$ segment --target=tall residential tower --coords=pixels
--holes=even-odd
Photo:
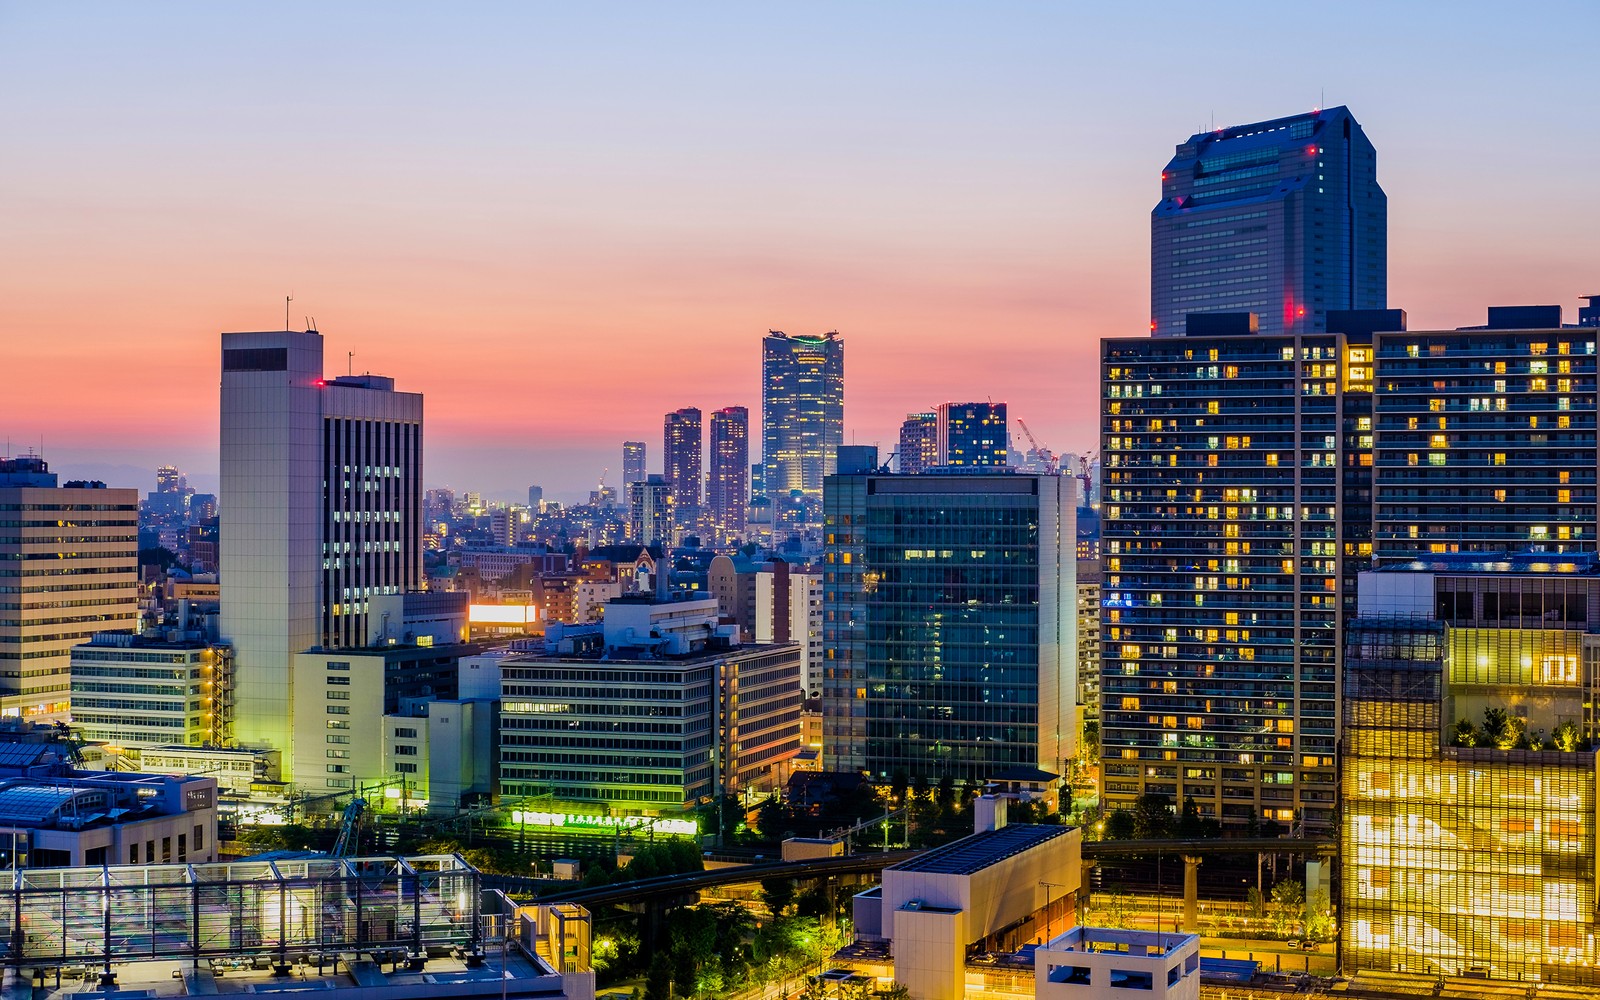
[[[820,523],[823,479],[835,470],[836,450],[843,443],[844,351],[842,338],[834,331],[821,336],[793,336],[773,330],[762,341],[762,415],[764,482],[766,496],[780,509],[797,496],[811,521]]]
[[[707,483],[707,504],[711,533],[716,544],[727,545],[742,543],[745,530],[749,491],[748,410],[742,406],[730,406],[712,412],[710,420],[710,468]]]
[[[670,487],[673,526],[680,535],[698,531],[701,509],[704,435],[701,410],[690,407],[667,413],[664,419],[663,452],[664,476]]]

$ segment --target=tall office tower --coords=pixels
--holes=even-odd
[[[663,474],[669,485],[673,528],[680,533],[692,533],[698,529],[702,492],[703,449],[704,443],[701,410],[689,406],[666,414],[664,421],[663,452]]]
[[[900,428],[896,471],[902,474],[917,474],[938,464],[938,414],[933,412],[909,413]]]
[[[622,447],[623,490],[635,482],[642,481],[646,475],[647,447],[644,441],[624,441]]]
[[[242,744],[274,746],[291,761],[293,657],[315,646],[336,648],[366,643],[366,604],[371,597],[420,589],[423,583],[421,529],[422,395],[394,391],[393,379],[370,375],[324,378],[323,339],[317,332],[223,333],[222,338],[221,427],[222,498],[220,571],[223,581],[220,629],[236,650],[236,737]]]
[[[824,478],[835,470],[836,449],[843,444],[844,344],[836,331],[818,337],[792,336],[773,330],[762,341],[762,412],[764,487],[775,508],[785,508],[796,496],[811,522],[820,522]]]
[[[936,465],[961,467],[984,466],[1008,466],[1010,462],[1009,435],[1006,403],[947,403],[939,405],[936,417]]]
[[[629,485],[630,540],[645,546],[670,544],[672,539],[671,504],[670,500],[671,488],[664,476],[648,475],[645,479]]]
[[[1386,196],[1377,183],[1374,148],[1347,109],[1340,107],[1199,134],[1182,143],[1162,173],[1162,199],[1152,212],[1151,330],[1158,336],[1181,336],[1190,313],[1255,312],[1263,333],[1311,333],[1325,330],[1328,311],[1386,308]]]
[[[749,491],[748,412],[747,407],[733,406],[713,411],[710,422],[710,472],[707,482],[707,503],[712,535],[718,545],[740,544],[744,538]]]
[[[822,647],[830,652],[822,677],[825,769],[869,772],[875,781],[888,781],[899,771],[913,778],[989,781],[1007,772],[1041,769],[1062,776],[1075,751],[1076,602],[1072,478],[1009,472],[878,474],[876,448],[842,448],[839,473],[826,480]]]
[[[539,513],[543,500],[543,488],[540,486],[529,486],[527,494],[528,498],[528,506],[530,510],[535,513]],[[445,505],[448,509],[450,502],[447,500]],[[438,491],[429,490],[430,494]]]
[[[101,631],[134,629],[138,614],[138,492],[133,489],[107,489],[103,483],[71,481],[62,487],[42,458],[26,456],[0,460],[0,511],[13,512],[0,519],[0,592],[9,596],[0,603],[0,716],[20,717],[34,721],[65,721],[69,715],[71,649]]]
[[[157,493],[180,493],[185,477],[175,466],[165,465],[158,467],[156,471]]]

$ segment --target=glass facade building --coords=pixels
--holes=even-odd
[[[945,403],[938,407],[936,421],[937,443],[937,465],[956,467],[1004,467],[1010,465],[1009,430],[1007,420],[1007,405],[1003,403],[984,402],[980,403]]]
[[[1180,145],[1162,173],[1162,199],[1152,213],[1152,332],[1159,336],[1183,335],[1189,313],[1250,312],[1258,315],[1262,333],[1307,333],[1325,330],[1328,311],[1385,308],[1387,296],[1387,199],[1376,179],[1375,150],[1347,108],[1341,107],[1197,134]]]
[[[1600,580],[1590,559],[1564,563],[1570,573],[1548,572],[1549,562],[1496,560],[1475,565],[1447,558],[1433,563],[1441,572],[1375,572],[1361,576],[1361,614],[1347,629],[1345,657],[1341,863],[1342,964],[1346,969],[1596,985],[1596,755],[1582,739],[1593,738],[1594,652],[1600,645],[1589,624],[1600,611]],[[1496,736],[1487,731],[1495,711],[1504,725]],[[1561,740],[1563,723],[1579,727]]]
[[[828,477],[825,499],[823,583],[823,741],[826,769],[867,772],[881,782],[901,771],[911,778],[982,781],[1021,764],[1063,775],[1074,750],[1076,611],[1072,478],[1001,473],[893,475],[862,471]]]
[[[835,331],[821,336],[792,336],[773,330],[762,341],[762,378],[763,488],[767,497],[779,508],[796,496],[812,522],[819,522],[824,478],[835,470],[835,451],[843,442],[843,341]]]
[[[710,420],[710,471],[707,481],[707,503],[711,533],[717,545],[732,545],[742,542],[746,525],[749,491],[748,410],[741,406],[732,406],[713,411]]]
[[[663,441],[664,478],[669,485],[669,499],[674,527],[680,532],[689,533],[697,530],[701,504],[704,442],[701,410],[697,408],[682,408],[665,415]]]

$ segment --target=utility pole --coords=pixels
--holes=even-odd
[[[1046,888],[1047,894],[1046,906],[1047,926],[1046,934],[1043,942],[1047,947],[1053,938],[1051,933],[1053,913],[1052,909],[1053,901],[1052,890],[1065,887],[1063,885],[1040,880],[1039,885]]]

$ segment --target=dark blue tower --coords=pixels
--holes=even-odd
[[[1152,212],[1152,332],[1158,336],[1184,335],[1188,313],[1256,313],[1261,334],[1322,332],[1330,310],[1383,309],[1387,304],[1387,199],[1376,178],[1376,151],[1346,107],[1337,108],[1198,134],[1179,146],[1162,175],[1162,199]]]

